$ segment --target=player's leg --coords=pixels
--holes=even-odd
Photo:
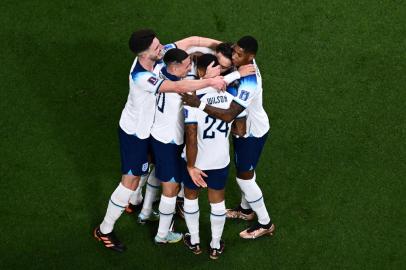
[[[205,171],[207,175],[206,181],[208,186],[208,199],[210,203],[211,208],[211,212],[210,217],[212,238],[210,244],[210,253],[209,255],[211,259],[217,259],[223,253],[225,245],[223,240],[221,239],[226,219],[226,210],[224,196],[226,182],[228,177],[228,166],[222,169]]]
[[[180,171],[180,175],[184,188],[185,195],[184,204],[184,215],[186,224],[189,232],[185,234],[184,238],[184,242],[187,247],[195,254],[201,254],[202,252],[200,246],[199,225],[199,221],[200,213],[198,201],[198,196],[200,188],[194,184],[187,170],[185,161],[182,161],[182,166]]]
[[[180,164],[180,157],[178,156],[179,146],[172,144],[166,144],[159,141],[152,137],[152,149],[155,160],[156,169],[155,174],[157,178],[161,181],[162,191],[159,207],[159,215],[160,213],[158,231],[154,241],[159,244],[164,243],[174,243],[180,241],[182,238],[182,234],[169,231],[172,223],[176,205],[176,198],[179,191],[179,186],[180,178],[179,174]]]
[[[148,178],[149,174],[145,174],[141,176],[140,179],[137,189],[131,194],[129,201],[129,203],[125,210],[126,213],[131,214],[135,212],[135,211],[139,211],[142,208],[143,202],[144,197],[143,199],[142,191]]]
[[[255,219],[255,212],[251,208],[245,197],[244,193],[241,189],[241,202],[236,207],[227,209],[227,218],[232,219],[241,219],[245,220],[250,221]],[[234,158],[236,169],[240,168],[241,172],[241,167],[245,164],[244,160],[249,160],[246,155],[246,150],[250,149],[245,149],[244,144],[244,138],[233,137],[234,154]],[[252,178],[247,178],[250,179]]]
[[[177,194],[179,191],[179,183],[166,181],[161,183],[162,187],[162,193],[160,202],[159,207],[159,214],[160,214],[158,230],[157,234],[154,239],[157,244],[172,243],[176,243],[182,239],[182,234],[170,231],[170,229],[175,211]]]
[[[178,215],[180,217],[184,219],[184,187],[183,183],[181,183],[180,190],[177,196],[176,207],[176,212]]]
[[[159,219],[159,215],[157,212],[153,211],[153,204],[155,201],[159,193],[160,187],[160,182],[156,176],[155,171],[155,167],[154,167],[149,175],[147,182],[145,193],[145,196],[143,204],[142,209],[138,217],[138,222],[142,224],[143,224],[147,221],[154,221]]]
[[[185,186],[184,189],[185,194],[184,201],[184,215],[186,224],[189,232],[185,234],[184,238],[184,242],[187,247],[195,254],[201,254],[202,252],[200,247],[199,224],[199,220],[200,214],[198,201],[199,189],[196,185],[193,189],[189,188]]]
[[[267,134],[260,138],[251,137],[234,139],[234,143],[236,156],[237,174],[237,182],[246,200],[258,218],[258,222],[249,228],[240,233],[240,237],[247,239],[253,239],[266,234],[272,234],[275,228],[272,222],[264,202],[263,194],[256,181],[255,168],[257,164],[264,145],[266,140]]]
[[[145,139],[140,139],[134,136],[126,134],[123,130],[119,129],[119,139],[120,143],[122,179],[118,186],[113,193],[110,198],[105,216],[102,223],[94,231],[94,236],[103,243],[105,247],[118,251],[124,251],[125,248],[113,233],[114,225],[128,204],[131,194],[137,189],[141,175],[145,174],[148,168],[147,151],[149,142],[149,138]]]
[[[176,212],[179,217],[183,219],[184,219],[184,185],[182,180],[180,184],[181,184],[179,192],[177,196],[176,208]],[[179,147],[179,149],[178,156],[180,157],[181,156],[185,145],[184,144]],[[182,166],[183,161],[181,158],[179,161],[180,171],[183,169]]]

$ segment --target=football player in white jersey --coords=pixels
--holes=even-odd
[[[152,152],[154,159],[156,177],[161,181],[162,191],[159,207],[159,212],[160,216],[158,230],[154,240],[157,244],[170,243],[176,243],[182,239],[182,234],[170,231],[170,229],[175,209],[180,180],[179,174],[180,168],[180,158],[184,137],[182,101],[180,96],[176,93],[161,93],[157,96],[155,117],[151,132],[151,140]],[[191,69],[191,60],[188,54],[183,50],[175,48],[168,51],[163,58],[165,65],[160,72],[160,78],[176,82],[185,78]],[[144,207],[140,214],[140,218],[147,214]]]
[[[166,92],[187,92],[210,86],[220,89],[224,89],[226,85],[224,80],[220,77],[203,80],[187,80],[175,82],[158,78],[159,71],[163,64],[161,60],[165,51],[172,47],[187,48],[191,46],[214,46],[220,42],[210,39],[195,37],[187,38],[169,46],[163,46],[152,30],[140,30],[133,33],[130,38],[129,45],[132,52],[137,55],[131,68],[129,78],[130,89],[127,101],[122,113],[119,124],[119,134],[122,169],[122,175],[121,182],[111,196],[103,222],[93,232],[94,237],[101,242],[107,248],[121,252],[125,250],[125,246],[119,241],[113,232],[113,226],[128,204],[131,195],[139,184],[140,176],[145,174],[148,169],[148,160],[147,156],[151,129],[155,111],[155,94]]]
[[[272,235],[275,229],[265,205],[262,192],[255,180],[256,180],[255,169],[267,137],[269,129],[269,121],[266,113],[262,105],[262,80],[258,67],[256,74],[241,78],[236,88],[236,92],[233,101],[227,109],[218,108],[205,104],[191,95],[183,95],[183,100],[189,105],[200,108],[213,117],[229,122],[236,118],[240,113],[246,110],[247,114],[247,127],[246,133],[243,137],[233,138],[235,156],[235,160],[237,171],[237,182],[242,192],[242,201],[237,209],[230,210],[229,216],[245,217],[250,216],[253,210],[256,214],[259,221],[239,234],[243,239],[253,239],[268,234]],[[238,67],[245,64],[252,63],[256,66],[254,59],[258,48],[258,42],[252,36],[245,36],[240,39],[234,47],[232,58],[233,64]]]
[[[226,122],[211,116],[197,108],[185,106],[184,111],[185,119],[186,145],[185,149],[186,159],[183,163],[183,168],[181,175],[184,186],[185,199],[184,200],[184,209],[185,219],[189,232],[185,236],[184,241],[186,245],[194,254],[201,254],[199,231],[199,212],[198,195],[201,188],[208,188],[208,197],[211,208],[211,215],[210,215],[212,238],[210,245],[210,258],[217,259],[224,249],[224,243],[221,239],[226,217],[226,211],[224,197],[224,190],[228,174],[228,167],[230,161],[229,152],[229,143],[228,138],[230,131],[230,124]],[[197,96],[204,102],[213,106],[224,109],[228,108],[233,99],[232,95],[226,92],[219,92],[210,87],[196,91]],[[209,54],[205,54],[197,59],[198,74],[202,77],[208,65],[214,61],[216,66],[218,64],[216,56]]]
[[[160,93],[157,98],[157,103],[154,121],[151,132],[151,139],[152,151],[155,162],[155,175],[161,181],[162,189],[162,194],[159,206],[160,220],[157,234],[154,240],[157,243],[174,243],[182,240],[182,234],[173,232],[169,230],[175,209],[176,197],[178,193],[180,180],[179,174],[181,162],[180,157],[181,147],[183,143],[184,135],[184,121],[181,97],[176,93]],[[165,65],[161,70],[160,74],[160,78],[173,81],[178,81],[187,78],[190,73],[192,64],[191,59],[187,53],[183,50],[175,48],[168,51],[163,58]],[[241,76],[238,71],[223,78],[228,83],[234,78],[238,78]],[[145,206],[140,214],[140,219],[150,214],[145,212]],[[248,74],[250,68],[240,68],[243,75]],[[217,70],[217,74],[211,74],[211,76],[219,75],[221,69],[211,68],[209,71]]]

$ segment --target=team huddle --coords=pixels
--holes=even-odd
[[[129,46],[136,57],[131,67],[129,77],[129,94],[119,122],[119,135],[121,159],[121,182],[111,196],[103,222],[94,231],[94,237],[107,248],[121,252],[126,249],[113,232],[114,224],[124,211],[131,213],[139,209],[138,222],[159,221],[158,230],[154,240],[158,244],[175,243],[181,241],[195,254],[201,254],[199,227],[199,190],[207,187],[210,206],[211,239],[209,253],[210,259],[217,259],[223,252],[225,247],[222,235],[226,219],[257,220],[253,225],[240,233],[240,238],[253,239],[265,235],[272,235],[275,229],[265,205],[261,190],[256,181],[255,169],[269,132],[269,121],[262,104],[262,80],[255,59],[259,43],[251,36],[242,37],[236,44],[226,43],[204,37],[191,37],[163,46],[152,30],[145,29],[134,32],[130,37]],[[227,209],[225,205],[225,189],[230,164],[229,137],[231,132],[237,173],[236,181],[241,190],[241,203],[235,208]],[[175,211],[185,219],[188,231],[184,234],[173,231],[173,218]],[[153,203],[159,200],[159,214],[153,210]],[[160,186],[163,192],[159,198]],[[146,192],[142,196],[144,184]]]

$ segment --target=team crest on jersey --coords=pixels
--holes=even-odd
[[[158,80],[157,78],[152,76],[152,77],[149,78],[148,81],[150,83],[153,85],[157,85],[155,84],[159,81]]]
[[[184,108],[183,110],[184,114],[184,117],[187,118],[188,116],[188,110]]]
[[[239,97],[241,100],[245,101],[247,100],[249,96],[249,92],[244,90],[242,90]]]
[[[148,162],[147,162],[143,164],[142,167],[142,171],[145,172],[148,170]]]

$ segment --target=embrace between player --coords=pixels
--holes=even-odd
[[[178,192],[182,181],[185,187],[184,211],[189,233],[185,235],[184,242],[195,254],[200,254],[198,191],[200,187],[207,187],[211,209],[212,239],[210,246],[210,257],[215,260],[224,250],[224,243],[221,238],[226,216],[230,218],[240,218],[250,220],[258,216],[258,222],[239,234],[244,238],[255,238],[265,234],[272,234],[275,228],[266,209],[261,191],[255,180],[255,169],[269,129],[268,118],[262,106],[262,86],[261,77],[254,59],[258,46],[255,39],[248,36],[240,39],[234,47],[212,39],[197,37],[192,37],[162,46],[152,30],[141,30],[133,33],[130,39],[130,48],[137,56],[131,68],[129,77],[130,89],[128,99],[121,116],[119,127],[119,135],[122,166],[122,180],[111,196],[104,220],[94,231],[94,236],[103,243],[105,247],[123,252],[125,248],[112,231],[116,221],[135,196],[141,193],[138,187],[142,176],[147,174],[151,155],[156,170],[150,175],[144,200],[143,219],[153,219],[152,203],[155,199],[160,180],[162,187],[162,193],[159,206],[159,228],[154,240],[158,244],[179,242],[183,235],[170,230]],[[235,118],[239,118],[233,127],[234,133],[241,135],[233,137],[237,175],[237,182],[242,192],[241,203],[237,208],[225,210],[224,189],[228,173],[229,155],[228,136],[231,130],[230,124]],[[217,59],[211,54],[206,54],[196,57],[196,61],[192,61],[186,51],[194,47],[218,48]],[[183,144],[184,126],[186,133],[186,146],[184,152],[184,161],[180,156]],[[181,94],[197,91],[197,95]],[[187,105],[183,111],[182,101]],[[224,76],[217,76],[222,72]]]

